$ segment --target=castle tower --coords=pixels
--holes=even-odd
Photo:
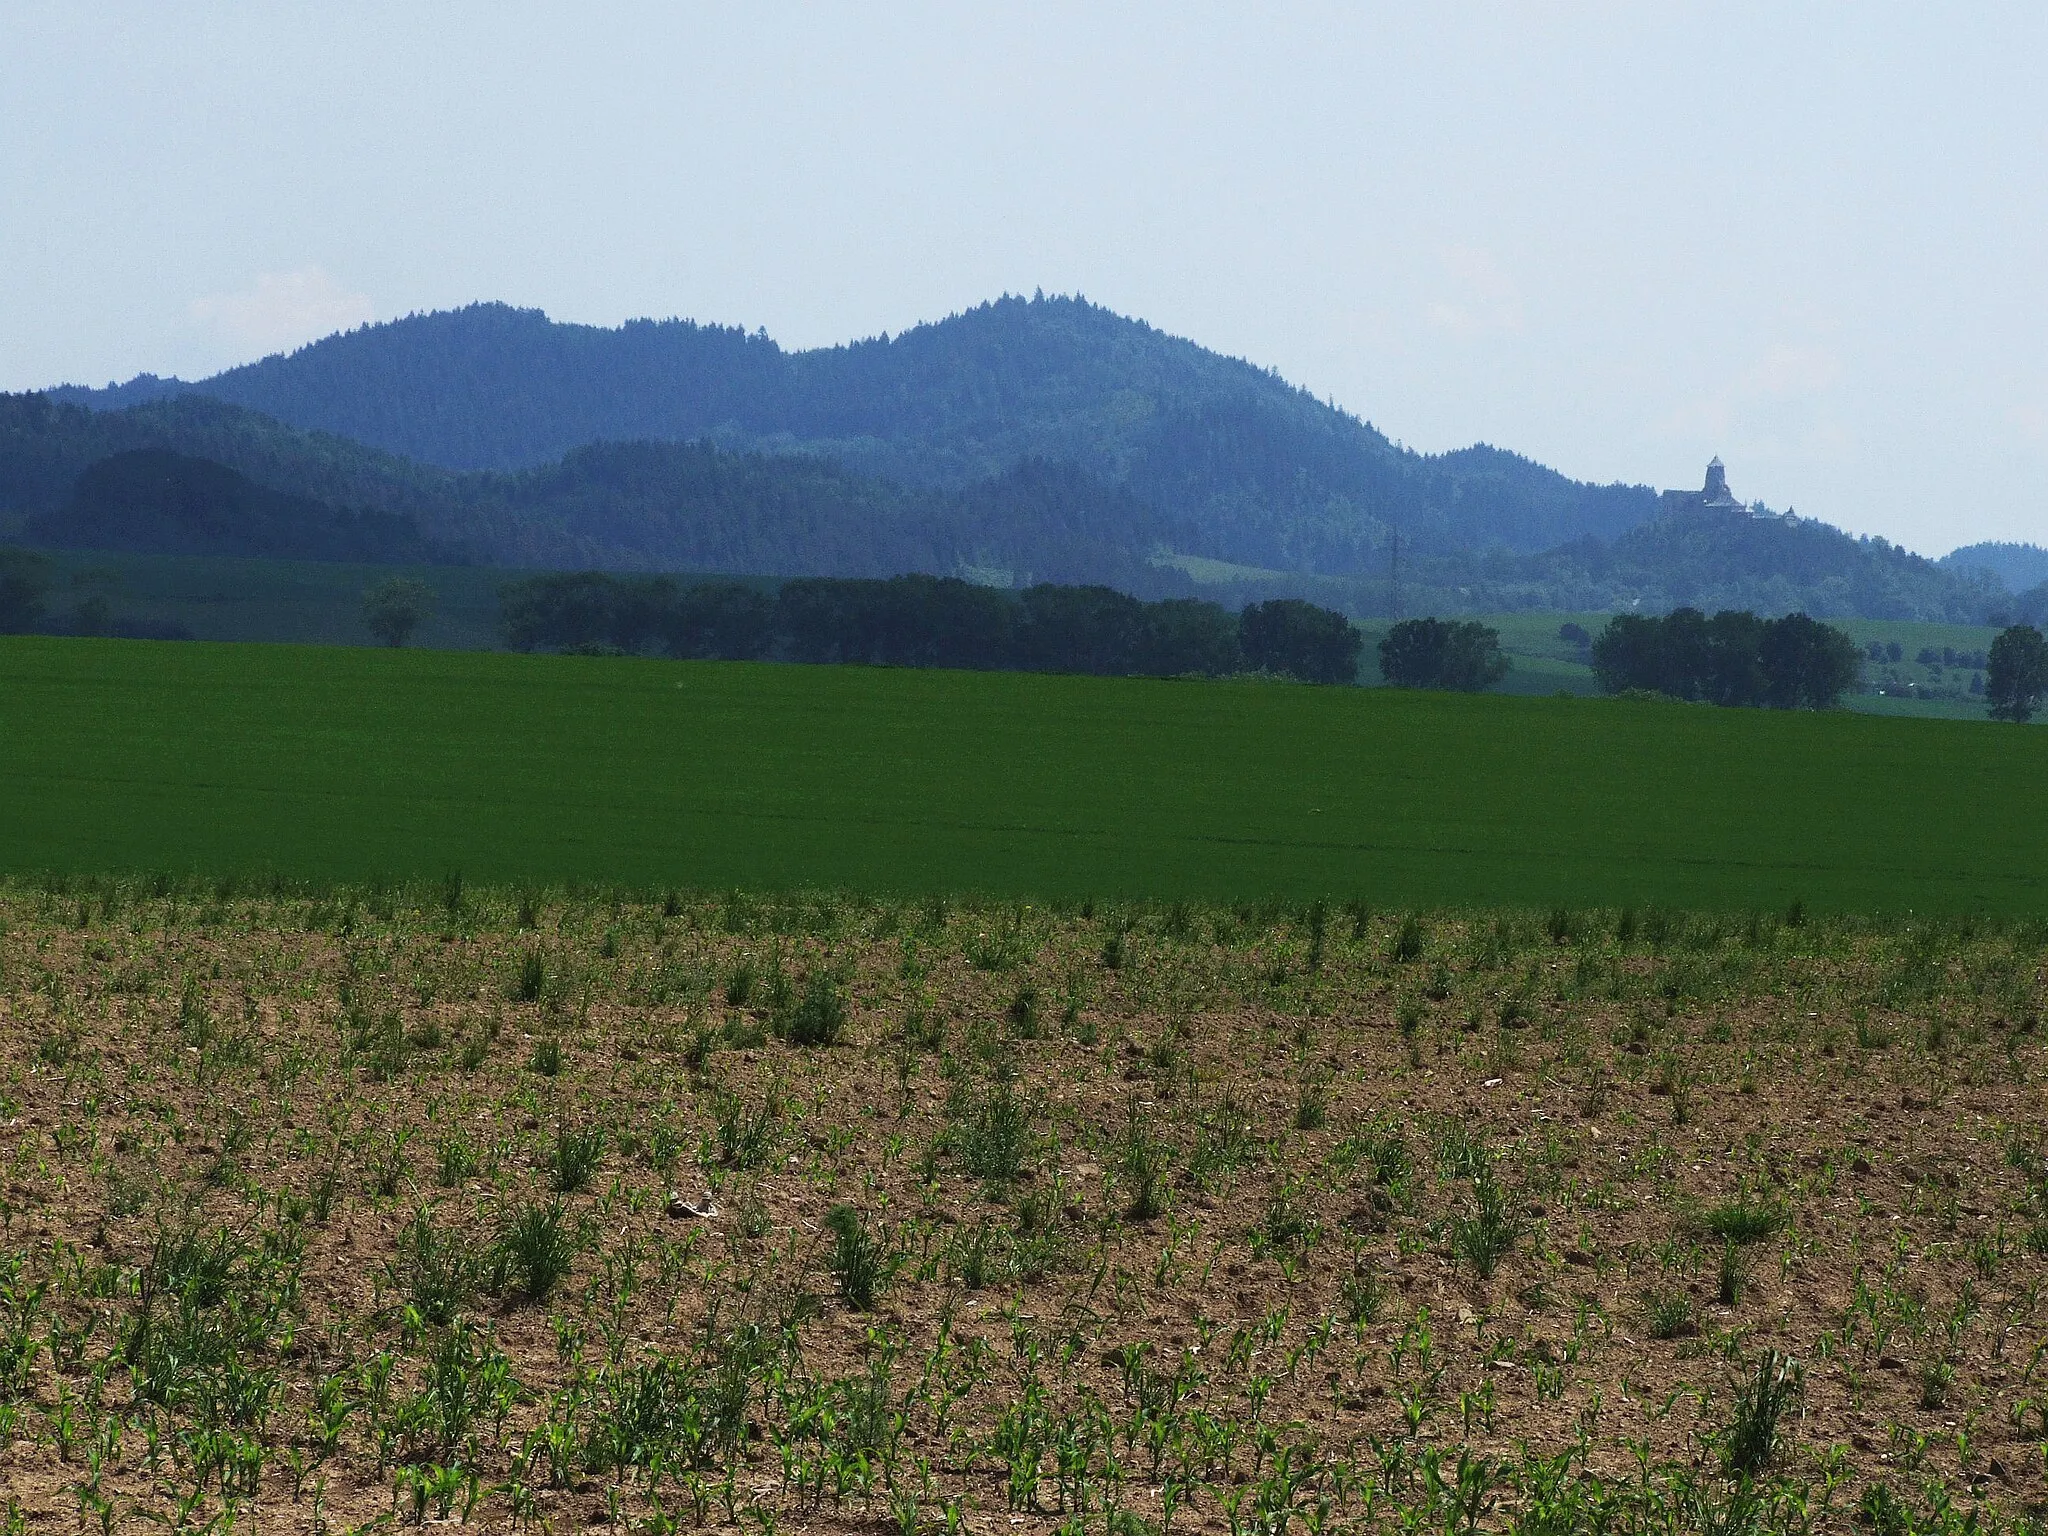
[[[1742,507],[1728,488],[1723,461],[1717,456],[1712,459],[1707,467],[1704,487],[1701,496],[1701,505],[1708,508],[1738,510]]]

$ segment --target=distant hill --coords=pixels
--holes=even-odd
[[[359,329],[189,385],[146,376],[109,390],[56,389],[50,397],[106,410],[202,394],[441,468],[516,470],[545,465],[590,442],[712,440],[728,448],[827,456],[849,472],[949,491],[1002,475],[1027,461],[1066,462],[1152,506],[1209,558],[1294,572],[1363,573],[1383,568],[1390,529],[1417,551],[1542,550],[1581,537],[1611,538],[1656,515],[1656,495],[1646,487],[1583,485],[1510,453],[1482,446],[1439,456],[1418,455],[1268,372],[1075,298],[1006,298],[902,334],[812,351],[785,352],[763,333],[684,321],[636,321],[614,329],[553,323],[542,312],[486,303]]]
[[[950,488],[898,484],[808,455],[740,451],[707,442],[592,443],[530,470],[455,472],[423,465],[327,434],[296,430],[226,402],[190,392],[107,413],[53,404],[38,396],[0,396],[0,536],[59,546],[228,553],[227,542],[273,539],[289,528],[329,530],[289,549],[308,559],[464,559],[523,568],[718,571],[776,576],[886,576],[914,570],[1004,584],[1101,582],[1147,598],[1198,592],[1234,604],[1298,594],[1362,617],[1538,608],[1663,610],[1678,606],[1975,623],[1994,613],[2034,614],[2039,594],[2011,599],[1987,573],[1944,566],[1813,521],[1755,516],[1679,498],[1673,511],[1609,539],[1586,536],[1542,552],[1405,552],[1398,590],[1387,572],[1324,575],[1227,562],[1208,554],[1202,530],[1074,464],[1028,458],[1007,471]],[[190,469],[187,488],[210,486],[231,512],[223,525],[194,525],[186,502],[107,499],[124,478],[98,466],[149,449],[233,471],[249,489]],[[1487,448],[1463,456],[1473,487],[1493,472],[1511,482],[1525,462]],[[414,536],[434,553],[377,553],[411,548]],[[295,503],[261,501],[259,488]]]
[[[1810,521],[1753,515],[1730,495],[1718,460],[1700,493],[1583,484],[1491,445],[1422,456],[1265,371],[1076,299],[1007,298],[897,336],[787,353],[762,333],[682,321],[636,321],[614,329],[556,324],[539,312],[487,303],[360,329],[193,384],[144,376],[119,387],[0,397],[0,537],[55,539],[79,476],[111,456],[148,448],[214,462],[277,494],[321,504],[333,516],[406,518],[433,547],[497,565],[805,576],[962,575],[1000,585],[1101,582],[1147,598],[1193,591],[1235,603],[1299,594],[1364,617],[1540,608],[1664,610],[1676,606],[1964,622],[2033,609],[2020,590],[2032,546],[1973,546],[1938,563]],[[99,538],[185,538],[101,516]]]
[[[1984,542],[1958,548],[1937,562],[1945,568],[1959,571],[1978,570],[1990,572],[2012,593],[2023,593],[2048,581],[2048,550],[2032,543]]]
[[[312,499],[264,488],[228,466],[158,448],[139,448],[102,458],[81,473],[64,504],[30,519],[24,532],[32,542],[51,547],[155,554],[227,556],[378,563],[446,563],[460,558],[453,550],[423,536],[412,517],[393,512],[341,510]]]
[[[385,554],[347,540],[291,551],[304,559],[411,560],[463,557],[521,567],[720,571],[751,574],[885,576],[907,571],[972,574],[997,583],[1099,581],[1145,596],[1189,591],[1186,575],[1151,563],[1154,550],[1174,547],[1185,533],[1146,504],[1074,466],[1034,460],[952,490],[902,487],[808,456],[738,452],[703,443],[603,443],[576,449],[556,463],[514,473],[452,472],[401,459],[328,434],[304,432],[207,396],[186,393],[107,413],[56,404],[34,395],[0,395],[0,536],[56,547],[128,548],[137,552],[231,553],[218,541],[260,537],[253,524],[331,526],[410,528],[421,549]],[[183,486],[150,504],[134,487],[133,455],[147,451],[184,464],[147,483]],[[219,525],[193,521],[207,493],[222,504]],[[258,489],[306,504],[289,513],[249,493]]]
[[[1978,624],[2000,596],[1994,584],[1969,572],[1953,572],[1880,538],[1860,538],[1810,519],[1767,517],[1702,508],[1666,517],[1633,529],[1608,545],[1586,540],[1532,560],[1552,591],[1605,599],[1583,603],[1591,609],[1638,606],[1655,611],[1686,605],[1710,612],[1733,607],[1772,616],[1801,611],[1817,618],[1865,618]]]

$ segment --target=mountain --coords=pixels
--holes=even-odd
[[[29,519],[25,531],[30,541],[49,547],[180,555],[207,555],[375,563],[447,563],[460,560],[455,551],[423,536],[413,518],[394,512],[340,510],[313,499],[264,488],[226,465],[157,448],[139,448],[103,457],[80,474],[68,499],[59,507]]]
[[[0,394],[0,527],[61,504],[85,468],[111,455],[140,448],[161,448],[229,465],[260,485],[337,505],[419,514],[445,499],[458,477],[329,434],[299,430],[204,394],[188,392],[108,412],[57,404],[39,394]]]
[[[256,488],[305,504],[256,519],[277,528],[405,528],[433,550],[403,558],[468,558],[503,566],[842,576],[962,574],[1000,585],[1101,582],[1144,597],[1201,593],[1235,604],[1303,595],[1361,617],[1542,608],[1662,611],[1678,605],[1974,623],[1994,613],[2034,614],[2034,595],[2011,600],[1987,573],[1932,563],[1878,539],[1859,539],[1812,520],[1770,516],[1684,492],[1663,499],[1664,514],[1610,539],[1586,536],[1538,553],[1404,550],[1398,590],[1389,572],[1325,575],[1207,560],[1201,530],[1075,464],[1035,458],[953,488],[897,484],[812,455],[741,451],[708,442],[593,443],[529,470],[452,472],[285,424],[189,391],[110,412],[53,404],[39,396],[0,396],[0,534],[49,544],[142,549],[197,548],[186,512],[164,500],[146,518],[108,503],[109,463],[153,449],[241,477],[240,484],[188,465],[190,485],[213,485],[225,505],[248,505]],[[1462,455],[1468,498],[1516,496],[1548,473],[1512,455],[1481,447]],[[304,549],[354,549],[338,531]]]
[[[1632,529],[1610,544],[1581,540],[1532,561],[1553,591],[1574,589],[1591,599],[1588,608],[1639,606],[1652,611],[1688,605],[1709,612],[1733,608],[1776,616],[1799,611],[1821,619],[1855,617],[1979,624],[2000,599],[1999,588],[1971,572],[1953,572],[1881,538],[1854,536],[1815,520],[1705,507],[1692,508]]]
[[[1074,298],[1006,298],[898,336],[788,353],[762,333],[682,321],[636,321],[614,329],[558,324],[539,312],[488,303],[366,327],[193,384],[144,376],[123,386],[0,398],[0,531],[57,537],[53,514],[93,465],[113,455],[151,448],[223,465],[257,487],[318,503],[335,515],[407,518],[434,547],[497,565],[828,576],[963,575],[1001,585],[1101,582],[1144,597],[1197,591],[1236,603],[1300,594],[1362,617],[1540,608],[1662,610],[1681,605],[1968,622],[2023,609],[1966,550],[1937,565],[1885,543],[1737,503],[1717,459],[1699,493],[1582,484],[1496,446],[1422,456],[1264,371]],[[122,538],[157,537],[130,521]]]
[[[925,489],[958,490],[1036,460],[1067,463],[1138,498],[1187,534],[1187,554],[1289,572],[1362,573],[1384,568],[1390,529],[1418,552],[1501,548],[1530,554],[1584,536],[1611,538],[1656,515],[1656,494],[1644,487],[1583,485],[1517,456],[1484,446],[1431,457],[1400,448],[1375,429],[1246,362],[1225,357],[1077,298],[1006,298],[901,334],[811,351],[786,352],[763,333],[684,321],[634,321],[613,329],[555,323],[540,312],[487,303],[362,328],[192,384],[146,376],[109,390],[53,389],[51,399],[111,409],[205,396],[241,405],[299,429],[331,434],[427,465],[509,471],[541,467],[592,441],[713,441],[726,448],[827,457],[848,471]]]
[[[30,395],[0,395],[0,534],[49,546],[219,553],[256,552],[228,544],[276,543],[286,528],[309,530],[301,558],[384,560],[466,559],[522,567],[708,571],[776,575],[890,576],[904,571],[969,572],[998,583],[1103,581],[1140,595],[1166,596],[1190,590],[1186,575],[1151,563],[1155,549],[1176,547],[1186,533],[1148,505],[1072,465],[1030,460],[953,490],[898,486],[812,456],[733,451],[708,443],[597,443],[575,449],[555,463],[517,472],[453,472],[407,461],[328,434],[306,432],[195,392],[100,413]]]
[[[1989,572],[2010,592],[2021,593],[2048,582],[2048,550],[2030,543],[1985,542],[1957,548],[1937,562],[1947,569],[1962,571],[1976,570]]]

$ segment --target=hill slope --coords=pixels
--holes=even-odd
[[[194,391],[444,468],[511,470],[539,466],[591,441],[713,439],[730,446],[828,455],[850,469],[913,485],[954,489],[1034,458],[1075,463],[1103,482],[1123,486],[1193,533],[1206,556],[1260,567],[1333,573],[1378,569],[1390,527],[1419,550],[1541,550],[1580,536],[1611,537],[1655,514],[1655,495],[1645,487],[1585,486],[1519,457],[1483,447],[1431,458],[1395,447],[1383,434],[1261,370],[1075,298],[1006,298],[899,335],[806,352],[785,352],[764,334],[685,321],[635,321],[614,329],[552,323],[543,313],[489,303],[359,329],[189,385],[147,377],[107,390],[58,389],[52,397],[110,409]]]
[[[460,559],[454,551],[423,536],[410,515],[383,511],[343,511],[313,499],[271,490],[214,461],[148,446],[110,455],[81,472],[65,504],[29,520],[26,531],[31,541],[52,547],[155,554],[229,556],[379,563],[444,563]]]
[[[1141,501],[1073,466],[1033,460],[955,489],[898,486],[810,456],[733,451],[705,443],[598,443],[574,450],[555,463],[513,473],[448,471],[391,456],[329,434],[300,431],[207,395],[188,393],[102,413],[36,396],[0,396],[0,535],[43,545],[170,553],[271,553],[323,559],[413,560],[466,557],[500,565],[852,576],[979,571],[996,581],[1102,581],[1145,596],[1185,591],[1188,578],[1150,563],[1155,548],[1176,546],[1187,534]],[[209,485],[219,518],[247,520],[255,491],[307,504],[290,511],[265,501],[257,519],[310,528],[347,522],[358,531],[338,543],[325,535],[254,548],[250,527],[199,529],[194,498],[105,496],[123,477],[103,467],[139,453],[163,455],[191,491]],[[364,543],[360,531],[375,526],[386,542]],[[393,532],[401,524],[414,530],[414,544]]]
[[[2032,543],[1985,542],[1957,548],[1937,562],[1945,568],[1963,572],[1978,570],[1989,572],[2014,593],[2025,592],[2048,581],[2048,550]]]

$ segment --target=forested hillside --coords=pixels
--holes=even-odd
[[[1655,514],[1655,494],[1643,487],[1581,485],[1516,455],[1482,447],[1430,458],[1396,447],[1379,431],[1263,371],[1075,298],[1007,298],[902,334],[806,352],[785,352],[764,334],[684,321],[636,321],[615,329],[556,324],[539,312],[489,303],[360,329],[190,385],[145,377],[115,390],[54,390],[54,398],[118,408],[193,391],[446,468],[510,470],[540,466],[592,441],[713,439],[728,447],[824,455],[851,471],[914,486],[956,490],[1034,459],[1070,463],[1152,505],[1214,559],[1295,572],[1358,573],[1382,567],[1391,529],[1415,550],[1541,550],[1580,536],[1611,537]]]
[[[1856,617],[1978,623],[2001,599],[1998,587],[1973,571],[1953,572],[1880,538],[1859,538],[1817,521],[1693,511],[1636,527],[1611,544],[1583,540],[1529,562],[1543,588],[1552,595],[1585,599],[1555,604],[1593,609],[1638,607],[1654,612],[1688,605],[1708,612],[1740,608],[1774,616],[1801,611],[1817,618]]]
[[[1962,572],[1976,570],[1989,572],[2014,593],[2025,592],[2048,582],[2048,550],[2031,543],[1999,542],[1982,542],[1958,548],[1942,558],[1939,563],[1946,568]]]
[[[1191,589],[1183,572],[1153,564],[1155,550],[1180,547],[1186,533],[1135,497],[1072,466],[1030,459],[996,476],[951,489],[899,486],[813,457],[731,451],[706,443],[600,443],[574,450],[555,463],[515,473],[445,471],[370,450],[342,438],[285,427],[244,408],[192,393],[106,413],[51,403],[39,396],[0,396],[0,536],[48,546],[214,554],[269,552],[311,558],[419,560],[443,557],[522,567],[718,571],[769,575],[886,576],[908,571],[973,575],[998,585],[1102,581],[1139,595],[1164,596]],[[109,476],[96,467],[141,451],[167,453],[185,487],[213,486],[220,515],[194,520],[192,495],[158,497],[151,523],[131,476]],[[115,507],[105,494],[111,481],[129,487]],[[288,526],[302,529],[297,541],[274,542]]]
[[[63,505],[33,517],[24,529],[31,541],[51,547],[175,555],[204,555],[376,563],[453,563],[463,561],[463,552],[425,537],[412,517],[396,512],[334,508],[315,500],[272,490],[217,462],[151,447],[123,451],[94,463],[80,475]]]
[[[1959,551],[1941,564],[1813,521],[1671,510],[1645,487],[1585,485],[1490,445],[1422,457],[1266,372],[1076,299],[1005,299],[900,335],[793,354],[760,333],[673,320],[595,329],[489,303],[361,329],[191,385],[146,378],[116,389],[0,397],[0,538],[64,538],[51,519],[88,467],[119,453],[155,448],[225,466],[259,488],[321,504],[314,521],[397,515],[436,549],[494,565],[862,578],[919,572],[1009,586],[1102,583],[1145,598],[1198,593],[1234,605],[1298,595],[1360,617],[1549,608],[1659,612],[1676,607],[1969,622],[2040,608],[2038,593],[2013,598],[2038,551],[2015,545]],[[189,545],[130,525],[124,538]]]

